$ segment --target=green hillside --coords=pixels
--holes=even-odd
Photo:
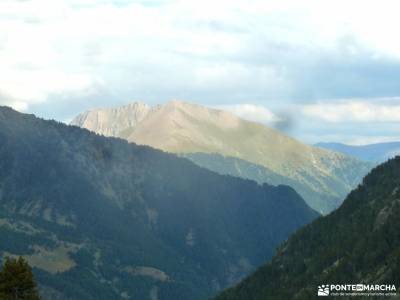
[[[302,187],[298,192],[313,209],[325,214],[338,207],[346,196],[361,180],[373,165],[342,154],[306,145],[274,129],[261,124],[242,119],[228,112],[181,101],[172,101],[165,104],[151,108],[143,104],[136,103],[129,105],[111,109],[99,109],[83,113],[77,116],[71,123],[98,133],[123,138],[134,143],[146,145],[169,152],[180,154],[203,153],[214,155],[219,154],[225,157],[230,157],[265,168],[280,176],[279,184],[288,184],[295,183],[296,187]],[[207,164],[210,169],[215,171],[218,167]],[[247,178],[256,179],[252,175]]]
[[[0,257],[23,255],[32,267],[44,299],[92,299],[191,300],[208,298],[221,289],[235,283],[263,262],[271,258],[277,246],[291,233],[317,216],[291,187],[260,185],[252,181],[217,174],[197,166],[187,160],[144,146],[138,146],[119,139],[103,137],[83,129],[18,113],[6,107],[0,107]]]
[[[395,284],[399,290],[400,277],[400,156],[375,168],[363,181],[362,185],[350,193],[340,208],[327,216],[319,218],[290,237],[287,242],[283,243],[271,263],[260,268],[252,275],[233,288],[226,290],[214,300],[221,300],[308,299],[317,299],[317,286],[324,284]],[[339,299],[351,299],[345,297]]]
[[[341,183],[333,178],[327,178],[326,182],[330,185],[332,189],[336,188],[336,195],[329,195],[323,192],[312,189],[306,182],[293,179],[278,174],[263,166],[251,163],[245,160],[232,157],[223,156],[218,154],[198,153],[187,153],[179,155],[187,158],[200,166],[218,173],[253,180],[261,184],[266,183],[274,185],[287,185],[292,187],[305,199],[307,199],[307,204],[313,207],[318,207],[320,212],[325,213],[329,212],[337,208],[341,202],[347,195],[346,190],[341,188]],[[348,179],[353,178],[352,184],[355,185],[360,176],[359,169],[346,168]]]

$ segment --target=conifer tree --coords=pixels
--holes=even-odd
[[[6,258],[3,267],[2,271],[0,273],[0,300],[40,300],[36,285],[31,268],[25,259],[21,257],[17,259],[13,258]]]

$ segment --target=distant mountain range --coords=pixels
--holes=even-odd
[[[186,159],[144,146],[130,144],[120,139],[104,137],[77,127],[39,119],[32,115],[22,114],[5,107],[0,108],[0,257],[23,255],[33,267],[44,299],[73,300],[109,299],[174,300],[178,299],[193,300],[207,299],[221,289],[235,283],[273,255],[277,246],[299,227],[310,222],[318,216],[293,189],[287,186],[276,187],[230,176],[223,176],[197,166]]]
[[[104,135],[119,137],[135,143],[147,145],[166,151],[176,153],[187,157],[197,164],[217,172],[273,184],[284,184],[293,186],[312,208],[322,213],[327,213],[338,207],[349,191],[359,183],[361,179],[371,168],[371,164],[337,153],[306,145],[275,130],[260,124],[244,120],[228,112],[212,109],[189,103],[172,101],[162,105],[151,107],[141,103],[135,103],[117,108],[92,110],[79,115],[70,123]]]
[[[318,219],[303,228],[289,238],[287,242],[282,244],[272,262],[258,269],[255,273],[233,288],[226,290],[214,300],[254,300],[277,299],[297,299],[301,300],[318,299],[317,294],[318,286],[340,284],[376,284],[395,285],[399,288],[400,274],[400,156],[377,167],[363,180],[363,184],[350,193],[340,208],[329,215]],[[378,300],[389,297],[371,297]],[[398,289],[396,300],[400,297]],[[343,297],[349,299],[354,297]]]
[[[365,145],[356,146],[339,143],[318,143],[314,146],[335,151],[340,152],[347,155],[352,156],[361,160],[368,161],[375,163],[381,163],[395,156],[400,154],[400,142],[389,142],[385,143],[380,143]]]

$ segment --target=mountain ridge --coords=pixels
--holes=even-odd
[[[145,146],[139,146],[117,138],[104,137],[84,129],[52,121],[41,120],[32,115],[20,114],[9,108],[0,107],[0,257],[22,255],[32,264],[45,299],[125,299],[129,298],[174,300],[179,299],[198,300],[207,298],[219,290],[236,282],[256,266],[272,256],[276,246],[293,231],[318,216],[292,188],[284,186],[276,187],[230,176],[222,176],[197,166],[188,160]]]
[[[363,145],[349,145],[341,143],[319,143],[315,144],[315,146],[326,149],[335,151],[367,161],[374,163],[381,163],[388,159],[400,154],[400,142],[387,142],[383,143],[378,143]]]
[[[142,102],[135,102],[120,107],[112,108],[106,108],[91,110],[85,112],[76,117],[72,122],[78,124],[82,122],[86,122],[89,127],[97,127],[97,133],[107,136],[114,136],[119,132],[124,130],[128,128],[136,126],[138,122],[142,121],[146,116],[153,108],[146,104]],[[107,126],[111,123],[118,125],[111,128]],[[120,123],[116,121],[121,120]]]
[[[364,179],[362,184],[350,193],[340,208],[328,215],[319,218],[302,228],[281,245],[277,253],[271,262],[261,267],[253,274],[236,286],[225,291],[213,299],[222,300],[302,299],[320,299],[317,295],[317,289],[319,285],[353,284],[382,284],[395,285],[399,289],[400,279],[400,221],[398,217],[400,212],[400,157],[398,156],[373,169]],[[398,290],[395,299],[400,299]],[[383,296],[373,298],[382,299],[388,298]],[[353,298],[348,295],[345,299]]]
[[[310,206],[320,212],[327,213],[338,206],[346,195],[370,168],[368,164],[335,152],[312,147],[301,143],[296,140],[262,124],[241,119],[233,114],[225,111],[204,107],[196,104],[179,101],[172,101],[162,105],[158,106],[133,127],[127,128],[114,135],[135,143],[147,145],[165,151],[180,154],[186,154],[200,152],[210,154],[220,154],[226,157],[233,157],[262,166],[280,175],[296,181],[313,191],[312,195],[305,193],[301,194]],[[99,129],[78,116],[71,124],[100,133]],[[322,194],[327,197],[324,201],[321,196],[313,197],[318,194]],[[108,126],[114,126],[111,121]],[[282,184],[287,184],[283,180]]]

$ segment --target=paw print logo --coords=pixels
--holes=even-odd
[[[321,285],[319,286],[318,287],[318,296],[329,296],[330,291],[329,286],[330,285]]]

